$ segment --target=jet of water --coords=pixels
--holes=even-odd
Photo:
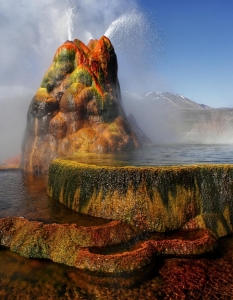
[[[155,19],[155,15],[152,11],[150,14],[136,8],[123,14],[110,24],[104,35],[110,39],[114,47],[117,54],[118,60],[120,62],[119,75],[122,87],[127,90],[133,90],[138,92],[142,92],[155,89],[155,72],[157,65],[158,54],[164,49],[162,47],[163,41],[161,33],[158,29]]]
[[[115,47],[125,47],[125,42],[134,44],[137,43],[137,48],[139,43],[143,42],[144,49],[149,46],[153,47],[153,52],[160,50],[162,41],[161,36],[157,27],[157,23],[155,21],[155,17],[153,13],[148,13],[141,11],[137,9],[132,10],[127,12],[122,15],[112,22],[106,31],[104,35],[108,37],[111,40],[115,42]]]
[[[68,0],[66,3],[67,8],[66,11],[67,24],[67,28],[68,40],[72,41],[73,39],[74,26],[74,22],[76,15],[75,10],[75,6],[72,0]]]
[[[114,21],[112,22],[104,34],[106,36],[111,40],[115,42],[115,47],[125,47],[125,42],[128,41],[128,43],[132,42],[136,42],[136,41],[140,36],[141,38],[144,32],[145,32],[148,25],[144,14],[134,9],[134,10],[127,12],[119,17]]]

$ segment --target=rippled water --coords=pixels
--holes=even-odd
[[[0,299],[49,299],[53,300],[60,299],[78,299],[101,300],[117,299],[122,300],[127,299],[207,299],[233,299],[233,236],[220,240],[217,253],[197,258],[160,258],[159,269],[152,270],[150,277],[134,280],[132,285],[131,276],[115,277],[98,277],[94,274],[86,273],[74,268],[51,262],[47,260],[26,259],[0,246]],[[46,222],[71,223],[77,223],[85,226],[109,222],[102,219],[85,216],[69,209],[60,203],[49,198],[46,193],[47,176],[38,177],[26,174],[18,170],[0,171],[0,218],[12,216],[23,216],[31,220],[40,220]],[[85,162],[110,165],[117,158],[116,165],[168,165],[206,163],[233,163],[233,145],[168,145],[164,146],[152,146],[130,153],[124,153],[117,157],[113,155],[79,155],[76,159]]]

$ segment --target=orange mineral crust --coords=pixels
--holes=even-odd
[[[46,73],[38,90],[31,102],[28,112],[26,130],[22,150],[21,168],[29,172],[45,174],[50,163],[54,158],[73,155],[78,152],[118,152],[124,150],[131,150],[139,147],[140,143],[136,135],[132,130],[125,116],[121,103],[121,94],[117,74],[118,69],[117,58],[113,47],[109,39],[104,36],[97,40],[91,40],[87,46],[77,39],[73,41],[67,41],[59,47],[55,54],[52,65]]]
[[[126,223],[115,221],[99,226],[84,227],[73,224],[46,224],[36,221],[29,221],[23,218],[14,217],[10,218],[0,219],[0,226],[1,234],[0,245],[8,247],[13,251],[25,257],[44,258],[50,259],[55,262],[61,263],[81,269],[91,271],[110,274],[120,274],[125,272],[129,273],[141,269],[157,262],[159,255],[171,255],[182,256],[200,254],[213,250],[216,246],[216,238],[212,232],[208,230],[201,230],[193,233],[191,238],[182,239],[182,233],[180,238],[169,236],[152,236],[146,239],[141,236],[141,242],[136,236],[137,232]]]

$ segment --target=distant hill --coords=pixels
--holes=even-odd
[[[167,109],[191,110],[198,109],[212,109],[212,108],[203,104],[199,104],[183,96],[178,94],[174,94],[167,92],[161,93],[163,92],[149,92],[141,96],[147,101],[154,101],[158,107],[163,107]]]
[[[224,108],[214,109],[203,104],[199,104],[181,95],[176,95],[171,93],[151,92],[140,94],[129,92],[122,92],[123,105],[127,116],[131,115],[129,119],[140,127],[142,131],[138,130],[138,135],[145,133],[153,143],[233,143],[233,108]],[[20,153],[23,136],[26,125],[27,111],[33,95],[32,91],[14,87],[9,89],[11,94],[7,98],[7,89],[0,89],[0,102],[1,106],[0,113],[0,162],[6,158]]]
[[[133,114],[139,126],[154,143],[233,143],[233,108],[220,108],[218,109],[212,108],[203,104],[199,104],[189,99],[182,95],[174,94],[166,92],[150,92],[143,94],[139,94],[128,92],[123,92],[122,95],[124,108],[127,115]]]

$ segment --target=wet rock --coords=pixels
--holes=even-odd
[[[79,152],[87,151],[94,152],[114,152],[125,150],[131,150],[139,147],[140,143],[138,138],[131,128],[123,111],[121,100],[121,94],[117,74],[117,58],[113,47],[111,43],[104,35],[99,41],[93,40],[86,46],[80,40],[68,41],[59,47],[54,57],[53,62],[43,79],[40,87],[31,102],[28,112],[26,130],[22,150],[21,168],[29,172],[38,173],[46,173],[50,163],[54,158],[59,157],[69,156]]]
[[[97,299],[106,300],[113,299],[119,300],[172,299],[176,300],[185,299],[216,299],[229,300],[233,299],[233,275],[232,271],[233,263],[233,237],[220,239],[218,249],[221,253],[200,258],[176,258],[172,257],[166,258],[159,257],[160,266],[159,271],[155,269],[148,278],[145,268],[138,272],[130,273],[129,276],[105,276],[83,271],[75,268],[53,263],[49,260],[27,259],[5,249],[1,249],[0,262],[1,267],[0,296],[3,299],[50,299],[54,300],[67,299]],[[135,282],[134,278],[135,276],[139,278]]]
[[[121,220],[145,231],[166,232],[183,229],[203,229],[208,228],[219,237],[230,234],[233,229],[232,184],[233,169],[231,165],[208,165],[161,167],[108,166],[101,164],[95,165],[95,162],[80,163],[74,159],[58,159],[53,161],[49,169],[48,194],[54,199],[81,213],[103,218]]]
[[[0,245],[7,247],[25,257],[42,258],[50,259],[55,262],[61,263],[81,269],[86,270],[100,274],[118,274],[136,272],[148,267],[152,264],[156,267],[157,257],[160,255],[177,255],[179,256],[201,254],[213,250],[216,245],[216,238],[209,230],[199,231],[197,235],[191,239],[171,238],[168,239],[164,238],[156,239],[150,238],[137,241],[136,237],[141,233],[136,231],[128,225],[118,221],[114,221],[101,226],[84,227],[73,224],[45,224],[35,221],[29,221],[23,218],[16,217],[10,218],[0,219]],[[111,246],[114,251],[108,248]],[[121,249],[118,248],[121,244]]]

